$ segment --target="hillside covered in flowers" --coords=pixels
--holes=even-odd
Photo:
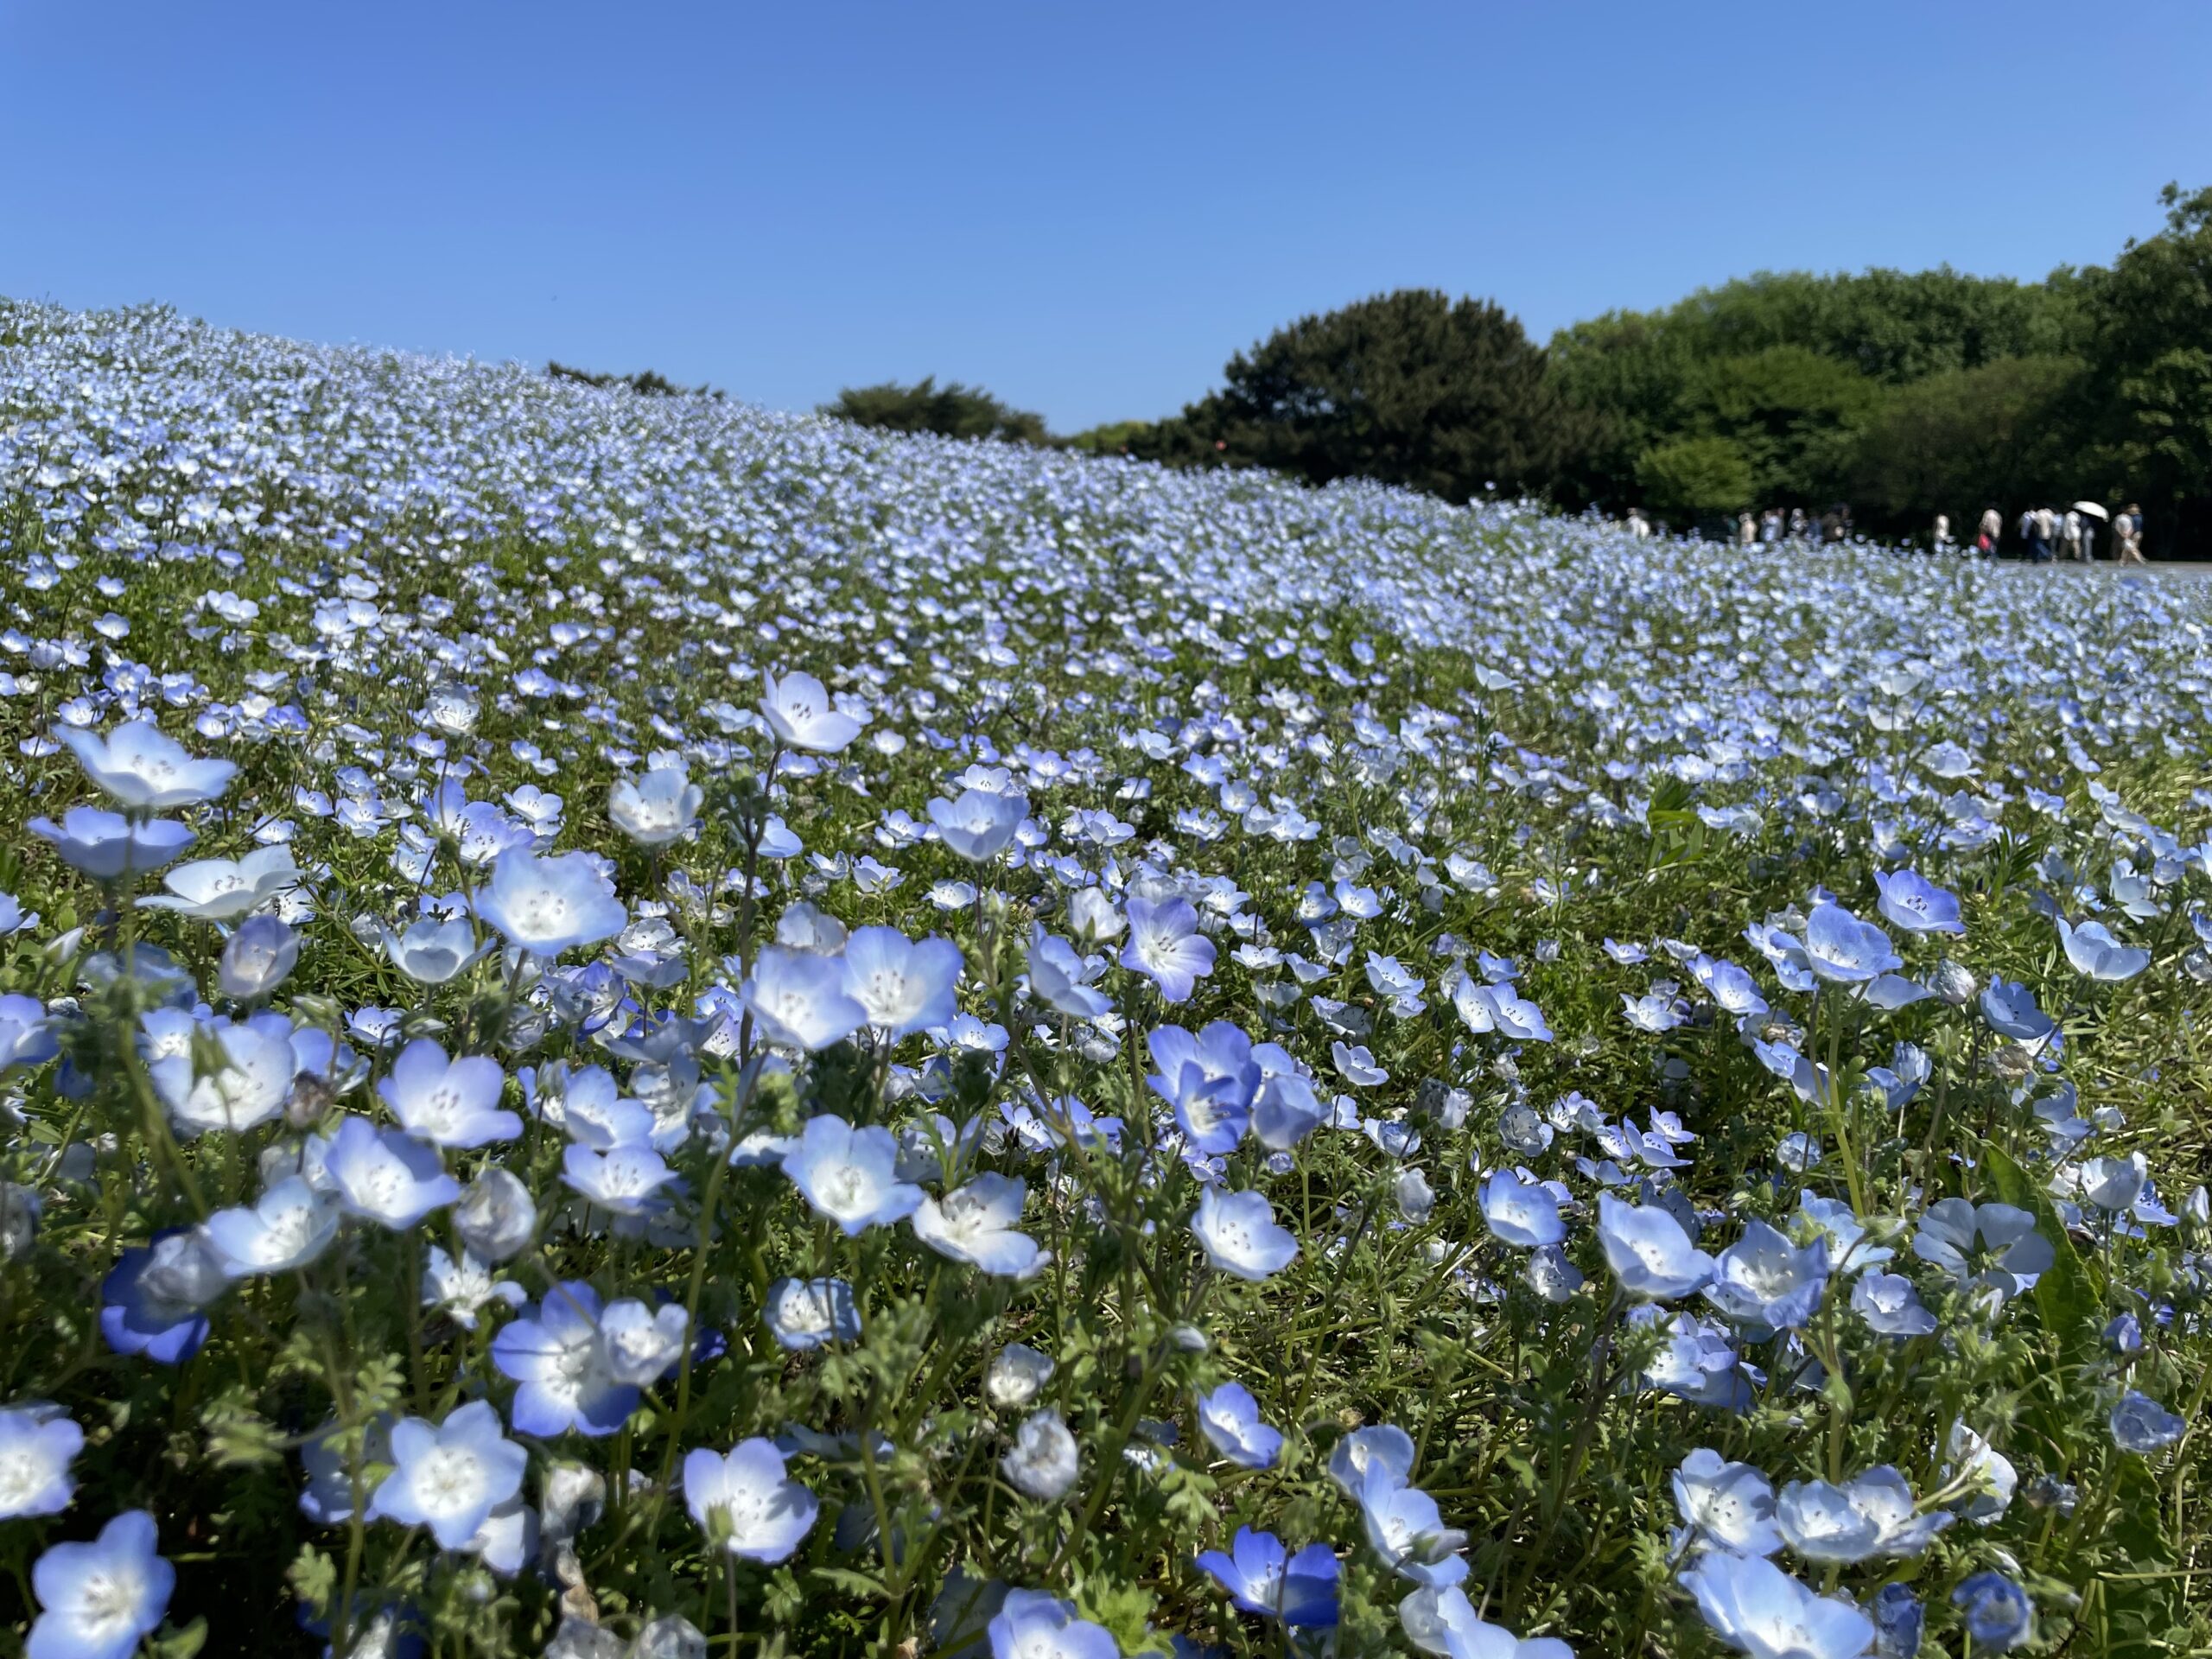
[[[1493,505],[936,440],[461,363],[221,333],[162,312],[0,307],[0,1649],[48,1659],[224,1654],[676,1656],[1649,1655],[2177,1654],[2212,1651],[2212,1554],[2203,1518],[2212,899],[2212,597],[2203,588],[1848,550],[1747,555]]]

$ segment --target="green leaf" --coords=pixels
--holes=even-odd
[[[2002,1201],[2035,1214],[2038,1230],[2053,1244],[2056,1258],[2052,1268],[2041,1275],[2031,1294],[2045,1329],[2057,1338],[2063,1356],[2070,1363],[2083,1363],[2094,1358],[2106,1300],[2093,1266],[2079,1256],[2047,1192],[2006,1152],[1985,1143],[1980,1165]]]

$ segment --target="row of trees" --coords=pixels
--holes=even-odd
[[[1227,363],[1222,387],[1160,423],[1125,423],[1051,441],[1041,420],[960,385],[849,390],[828,411],[897,429],[1058,442],[1188,465],[1262,466],[1316,480],[1370,476],[1461,500],[1491,491],[1535,493],[1567,509],[1647,507],[1677,521],[1712,522],[1746,507],[1850,504],[1860,526],[1893,533],[1923,532],[1937,511],[1965,527],[1990,504],[2005,510],[2084,498],[2144,504],[2158,552],[2212,551],[2212,194],[2167,188],[2164,231],[2124,248],[2110,266],[2061,270],[2036,284],[1937,271],[1762,275],[1704,291],[1657,313],[1618,312],[1564,329],[1541,348],[1495,303],[1405,289],[1294,321]]]

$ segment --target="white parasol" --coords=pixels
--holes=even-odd
[[[2104,506],[2096,502],[2083,500],[2075,502],[2073,505],[2073,511],[2108,522],[2109,513]]]

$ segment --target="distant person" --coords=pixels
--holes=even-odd
[[[1953,545],[1948,514],[1939,513],[1936,516],[1933,531],[1933,547],[1936,553],[1942,554],[1952,550]]]
[[[2082,517],[2076,510],[2069,508],[2059,523],[2058,554],[2066,562],[2080,562],[2082,556]]]
[[[1758,537],[1757,522],[1751,513],[1747,510],[1739,514],[1737,528],[1737,540],[1740,548],[1747,550],[1757,545]]]
[[[1633,538],[1640,540],[1649,537],[1651,533],[1651,526],[1637,508],[1630,508],[1626,521],[1626,527]]]
[[[1791,509],[1789,524],[1789,534],[1791,540],[1803,540],[1807,538],[1809,528],[1808,516],[1802,506]]]
[[[2078,536],[2080,557],[2083,563],[2094,562],[2097,521],[2091,514],[2083,513],[2079,515]]]
[[[1764,512],[1760,527],[1762,542],[1770,546],[1777,543],[1782,537],[1783,527],[1783,516],[1778,509],[1770,508]]]
[[[1976,546],[1978,551],[1986,556],[1994,556],[2002,533],[2003,523],[2001,515],[1994,505],[1989,505],[1980,517]]]
[[[2054,558],[2053,547],[2058,526],[2057,516],[2048,506],[2035,509],[2031,514],[2031,556],[2035,563],[2048,563]]]
[[[2024,558],[2032,558],[2036,524],[2036,510],[2031,507],[2024,510],[2018,524],[2018,532],[2021,545],[2021,552]]]
[[[2115,553],[2116,562],[2122,564],[2141,565],[2146,563],[2142,548],[2143,523],[2139,506],[2133,503],[2114,520]]]

